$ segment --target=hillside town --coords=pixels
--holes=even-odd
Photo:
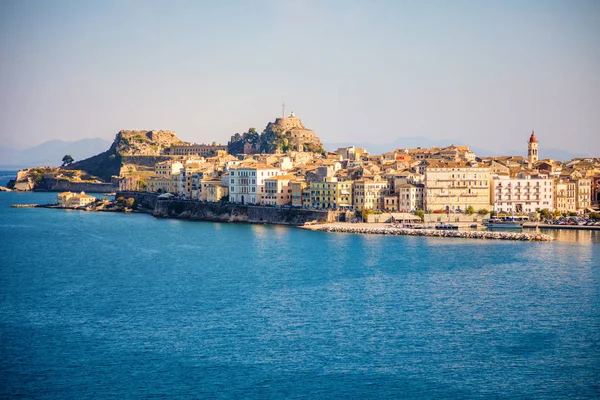
[[[279,145],[270,145],[271,153],[260,152],[258,134],[251,132],[233,137],[229,145],[209,144],[180,144],[164,149],[163,154],[171,157],[155,164],[153,173],[143,181],[121,178],[119,184],[121,190],[141,190],[205,202],[229,202],[242,204],[334,210],[348,210],[366,213],[394,212],[417,213],[509,214],[516,215],[583,215],[598,209],[600,178],[600,158],[578,158],[565,162],[542,158],[544,152],[534,131],[524,137],[523,146],[527,146],[527,157],[517,156],[486,157],[478,156],[466,146],[391,149],[384,154],[370,154],[365,148],[347,147],[325,152],[313,131],[307,130],[293,113],[288,117],[277,118],[274,125],[282,127],[279,131]],[[310,142],[311,152],[304,149],[301,141]]]

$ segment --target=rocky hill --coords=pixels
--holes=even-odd
[[[106,181],[110,181],[112,175],[119,176],[124,165],[127,164],[134,166],[138,165],[144,168],[152,167],[157,162],[168,159],[170,157],[160,155],[163,150],[173,145],[185,144],[177,136],[174,132],[168,131],[163,131],[121,130],[116,136],[110,148],[106,151],[90,158],[76,162],[65,168],[73,170],[82,170],[90,174],[98,177]]]
[[[269,123],[259,136],[253,127],[247,133],[233,135],[228,145],[229,154],[270,153],[293,151],[302,151],[320,153],[324,152],[323,146],[320,140],[312,130],[306,129],[301,120],[292,113],[289,117],[283,118],[278,118],[273,122]]]

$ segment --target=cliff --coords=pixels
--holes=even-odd
[[[247,133],[233,135],[228,145],[229,154],[254,153],[266,153],[270,154],[278,152],[297,151],[302,151],[318,153],[324,153],[324,149],[320,140],[312,130],[306,129],[301,120],[292,114],[288,117],[284,118],[278,118],[273,122],[269,123],[259,136],[253,127]]]
[[[43,168],[33,168],[21,170],[17,173],[17,178],[13,181],[9,182],[9,187],[17,191],[43,190],[50,191],[72,191],[79,192],[81,191],[103,193],[112,192],[116,190],[115,186],[104,182],[96,177],[79,170],[66,170],[59,168],[45,167]]]
[[[169,159],[169,156],[162,156],[161,152],[170,146],[184,143],[178,138],[174,132],[168,131],[163,131],[121,130],[116,136],[110,148],[106,151],[90,158],[76,162],[65,168],[75,170],[82,170],[88,173],[96,176],[106,181],[110,181],[111,176],[120,176],[122,173],[122,168],[126,163],[132,166],[133,170],[137,170],[136,165],[143,167],[152,166],[157,162]]]

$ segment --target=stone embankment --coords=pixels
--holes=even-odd
[[[368,234],[397,235],[436,237],[467,238],[472,239],[516,240],[517,241],[553,241],[551,236],[539,233],[504,232],[494,231],[453,231],[429,229],[421,229],[397,228],[389,226],[381,227],[354,226],[351,224],[324,224],[326,225],[317,226],[310,228],[317,231],[330,232]]]

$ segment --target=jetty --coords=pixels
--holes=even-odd
[[[554,241],[553,237],[548,235],[536,232],[534,233],[522,232],[462,230],[453,231],[447,230],[403,228],[386,225],[373,226],[374,224],[331,223],[330,223],[326,224],[316,224],[303,227],[303,228],[317,231],[326,232],[385,235],[408,236],[440,237],[447,238],[483,239],[490,240],[536,241]]]

